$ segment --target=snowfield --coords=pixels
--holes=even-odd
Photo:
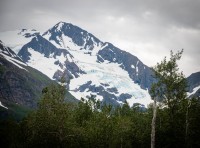
[[[92,35],[83,30],[79,32],[82,38],[78,38],[82,44],[79,47],[70,36],[65,35],[62,31],[64,23],[61,22],[43,34],[42,37],[52,43],[55,47],[67,50],[72,56],[68,54],[64,56],[63,54],[55,57],[50,55],[49,57],[45,57],[45,55],[32,48],[28,48],[28,52],[30,56],[28,61],[26,64],[40,71],[52,79],[54,75],[57,70],[64,72],[65,68],[66,60],[69,63],[67,64],[74,63],[85,73],[78,73],[79,77],[75,76],[69,71],[73,75],[73,79],[71,79],[69,86],[69,90],[77,99],[86,98],[87,96],[96,95],[97,99],[101,100],[105,99],[102,95],[97,92],[91,91],[88,89],[84,89],[84,91],[80,91],[79,88],[90,81],[91,81],[91,86],[100,87],[104,89],[103,92],[112,89],[116,89],[116,91],[108,91],[109,94],[114,95],[117,102],[122,103],[123,102],[117,99],[120,95],[124,94],[132,96],[125,100],[129,103],[130,107],[135,103],[140,103],[146,106],[152,102],[151,98],[147,90],[141,89],[141,87],[137,84],[129,77],[129,73],[119,66],[121,65],[116,63],[115,64],[116,58],[113,59],[114,62],[110,62],[105,60],[100,63],[97,59],[97,55],[100,50],[108,46],[108,42],[104,44]],[[37,31],[33,30],[25,30],[20,30],[0,33],[0,39],[5,42],[7,46],[11,47],[17,54],[22,46],[31,41]],[[131,65],[131,69],[136,69],[136,75],[138,75],[138,61],[136,65]],[[55,28],[54,32],[56,36],[55,40],[52,39],[52,29]],[[17,67],[23,68],[18,63]],[[70,24],[67,25],[68,29],[70,29]],[[109,50],[113,53],[115,52],[112,49]],[[16,64],[16,61],[9,59]],[[55,64],[58,60],[60,64]],[[74,40],[75,36],[72,35]],[[108,99],[114,99],[113,97]],[[98,55],[100,58],[102,57]]]
[[[91,50],[80,50],[80,47],[75,45],[72,41],[71,38],[66,37],[62,37],[63,39],[62,44],[67,46],[67,49],[73,57],[73,61],[78,65],[80,69],[85,71],[88,74],[84,74],[80,75],[80,77],[72,79],[70,83],[70,91],[75,97],[79,99],[82,97],[84,98],[91,95],[91,92],[87,92],[87,89],[83,92],[76,91],[78,88],[89,81],[93,81],[91,85],[100,86],[102,86],[102,84],[109,84],[109,88],[116,87],[119,93],[114,95],[118,96],[123,93],[127,93],[133,96],[131,97],[133,98],[127,99],[127,101],[131,107],[134,103],[140,103],[146,106],[146,108],[148,104],[152,102],[151,98],[148,92],[148,90],[145,90],[141,89],[139,85],[134,83],[129,76],[128,72],[122,69],[119,64],[113,63],[108,63],[110,62],[106,61],[103,63],[98,63],[97,60],[97,56],[96,56],[98,52],[102,47],[95,46],[94,50],[90,51]],[[92,94],[97,96],[96,98],[100,100],[104,99],[100,95],[92,93]],[[87,53],[91,52],[91,54]]]

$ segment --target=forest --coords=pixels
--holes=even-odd
[[[0,121],[0,141],[1,147],[27,147],[34,148],[57,147],[61,148],[68,147],[105,148],[109,147],[114,148],[130,148],[128,147],[145,148],[153,147],[160,148],[178,148],[182,147],[193,148],[200,147],[200,97],[187,98],[186,92],[187,84],[185,77],[178,69],[177,61],[180,60],[183,50],[175,54],[171,51],[171,56],[169,60],[165,58],[153,68],[157,80],[152,86],[150,93],[154,102],[146,108],[142,108],[140,104],[134,104],[131,108],[126,101],[123,105],[115,107],[109,104],[105,104],[92,97],[88,99],[82,99],[77,103],[70,103],[65,101],[66,90],[64,85],[59,85],[53,84],[47,87],[42,90],[42,96],[38,104],[38,108],[32,112],[26,117],[20,121],[8,120],[4,120]]]

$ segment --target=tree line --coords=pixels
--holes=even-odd
[[[150,93],[154,102],[145,109],[141,108],[140,104],[134,104],[131,108],[126,101],[122,106],[114,107],[108,104],[104,104],[92,98],[86,100],[82,99],[77,103],[70,103],[65,101],[66,88],[62,85],[57,85],[53,84],[47,87],[42,90],[42,97],[38,105],[38,109],[31,113],[20,122],[16,122],[12,120],[2,121],[0,123],[0,142],[2,147],[28,147],[32,148],[39,147],[57,147],[62,148],[66,147],[107,148],[127,148],[131,147],[146,148],[152,147],[161,148],[172,148],[188,147],[186,148],[200,147],[200,99],[199,97],[188,99],[186,95],[186,89],[187,85],[183,74],[178,72],[177,60],[181,58],[182,51],[175,54],[171,53],[171,58],[168,60],[164,59],[161,63],[159,63],[153,68],[157,80],[152,86]]]

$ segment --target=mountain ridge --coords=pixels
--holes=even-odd
[[[0,77],[1,84],[0,91],[0,98],[1,102],[8,104],[12,103],[16,103],[20,105],[25,106],[32,108],[35,108],[37,105],[37,100],[38,100],[41,93],[42,88],[51,83],[51,80],[45,75],[44,75],[40,72],[30,67],[21,60],[10,48],[5,46],[1,40],[0,42],[0,70],[1,68]],[[8,53],[4,51],[6,50],[12,53],[13,54],[6,54]]]
[[[52,79],[58,80],[63,75],[69,84],[68,88],[74,96],[75,96],[79,99],[82,97],[87,98],[94,95],[98,99],[103,100],[106,102],[116,102],[114,104],[118,104],[127,101],[132,102],[136,101],[143,102],[142,97],[149,103],[151,99],[148,93],[151,81],[150,77],[151,73],[149,67],[145,65],[135,56],[116,47],[110,43],[106,42],[103,42],[90,33],[74,25],[67,23],[59,22],[41,35],[36,36],[29,42],[23,46],[18,54],[29,65],[41,71]],[[55,51],[61,50],[69,52],[66,54],[62,54],[55,56]],[[37,65],[36,61],[41,61],[40,63],[48,63],[48,65]],[[117,83],[112,83],[114,76],[117,76]],[[128,90],[128,85],[133,87],[133,91]],[[128,84],[126,87],[123,81],[126,81]],[[38,60],[33,54],[37,54]],[[115,71],[110,71],[109,69],[113,69]],[[108,101],[109,99],[113,99],[112,101]],[[121,91],[124,89],[125,92]]]
[[[36,109],[38,104],[38,102],[42,95],[42,89],[52,84],[58,85],[57,84],[56,82],[52,80],[41,72],[31,67],[24,63],[24,61],[20,58],[8,47],[0,40],[0,120],[13,118],[12,119],[19,121],[24,117],[32,110]],[[66,96],[65,100],[68,102],[76,102],[79,100],[77,100],[68,92],[66,92]]]
[[[28,35],[30,40],[22,46],[18,54],[28,65],[39,70],[50,78],[57,81],[64,76],[68,84],[67,88],[76,98],[80,99],[81,97],[86,98],[93,96],[102,101],[113,104],[120,104],[127,101],[131,107],[135,103],[140,103],[146,106],[152,101],[148,91],[155,80],[152,76],[153,73],[150,67],[146,65],[135,56],[130,53],[118,48],[109,42],[103,42],[90,33],[83,29],[70,23],[60,22],[55,25],[43,33]]]

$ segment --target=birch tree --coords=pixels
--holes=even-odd
[[[168,61],[166,57],[159,63],[153,68],[154,74],[156,81],[152,86],[150,93],[154,101],[153,110],[152,126],[151,139],[151,148],[155,148],[155,143],[156,123],[156,116],[157,102],[160,102],[164,104],[169,110],[169,115],[171,124],[173,127],[174,121],[174,116],[176,113],[177,106],[180,104],[181,100],[185,99],[186,97],[186,80],[182,72],[179,72],[177,61],[180,60],[183,52],[183,50],[180,51],[178,51],[175,55],[171,50],[170,58]]]

